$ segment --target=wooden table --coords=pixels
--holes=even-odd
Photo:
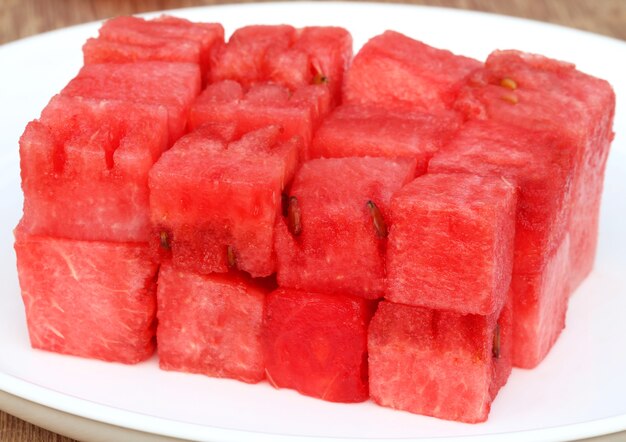
[[[112,0],[3,0],[0,9],[0,44],[46,31],[117,15],[192,6],[217,4],[226,2],[206,0],[136,0],[132,1]],[[404,3],[442,6],[491,12],[539,20],[577,28],[626,40],[626,0],[512,0],[508,1],[494,0],[409,0]],[[43,441],[48,442],[71,442],[72,440],[28,423],[6,413],[0,411],[0,441],[7,442]]]

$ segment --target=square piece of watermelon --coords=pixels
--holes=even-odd
[[[111,63],[123,63],[139,61],[159,61],[196,63],[200,66],[204,78],[208,72],[211,56],[218,47],[224,44],[224,31],[222,25],[215,23],[194,23],[187,20],[170,16],[163,16],[150,20],[137,17],[125,16],[119,16],[106,21],[99,30],[99,38],[89,38],[83,46],[84,60],[85,64]]]
[[[291,186],[286,218],[279,218],[276,227],[276,240],[277,278],[280,286],[310,291],[353,294],[371,299],[381,297],[384,292],[386,242],[389,204],[392,194],[414,178],[416,161],[412,159],[364,158],[315,159],[304,163],[297,173]]]
[[[483,65],[479,61],[454,54],[446,50],[437,49],[393,31],[387,31],[367,41],[355,57],[347,73],[343,91],[344,104],[374,104],[385,107],[405,107],[428,112],[434,112],[450,109],[465,78],[471,73]]]
[[[201,275],[175,268],[171,263],[162,263],[159,273],[157,296],[158,304],[158,325],[157,332],[159,364],[162,369],[204,374],[208,376],[232,378],[251,383],[260,382],[265,376],[263,356],[261,342],[261,328],[265,296],[269,290],[251,279],[232,274],[218,275]]]
[[[167,108],[169,125],[169,137],[170,145],[185,133],[188,113],[193,101],[200,91],[201,85],[201,73],[198,65],[190,63],[176,63],[153,61],[116,64],[97,64],[84,66],[76,77],[70,81],[62,91],[62,95],[99,99],[112,99],[128,101],[134,103],[162,105]]]
[[[22,223],[25,230],[32,233],[83,240],[126,241],[148,242],[150,231],[148,180],[149,170],[165,149],[168,141],[167,112],[164,107],[118,101],[96,100],[58,95],[53,98],[43,111],[40,119],[29,123],[20,140],[20,152],[22,187],[24,194],[24,215]]]
[[[182,269],[204,274],[215,272],[226,272],[230,268],[238,268],[256,277],[269,275],[275,272],[275,259],[273,249],[275,221],[281,210],[282,192],[294,173],[300,148],[300,139],[296,137],[284,142],[280,141],[280,127],[271,126],[249,133],[239,139],[230,140],[235,129],[217,125],[218,127],[204,126],[180,139],[171,149],[164,153],[151,170],[149,179],[151,218],[155,229],[152,238],[153,246],[171,256],[174,265]]]
[[[571,196],[568,202],[569,213],[567,221],[571,244],[570,250],[571,270],[570,280],[573,291],[592,269],[596,249],[599,212],[605,166],[613,136],[612,126],[615,109],[615,95],[608,82],[585,74],[575,69],[574,65],[519,51],[495,51],[488,58],[484,68],[475,74],[461,93],[455,106],[469,117],[496,121],[506,126],[515,126],[528,131],[540,131],[548,133],[560,141],[559,152],[561,156],[570,158],[572,175]]]
[[[280,288],[267,296],[263,325],[263,344],[267,379],[275,388],[292,388],[303,394],[334,402],[360,402],[368,399],[367,362],[367,328],[374,309],[374,302],[351,296],[321,294]]]
[[[383,301],[379,305],[370,325],[368,337],[370,396],[379,405],[444,419],[472,423],[482,422],[487,419],[492,402],[500,388],[505,384],[511,371],[512,343],[510,302],[506,302],[501,310],[486,316],[461,314],[399,304]]]
[[[19,225],[15,232],[15,246],[19,279],[25,308],[31,344],[33,348],[84,357],[129,364],[137,363],[151,357],[155,346],[156,280],[158,265],[150,259],[148,247],[144,244],[70,240],[38,235],[30,235]]]
[[[391,202],[390,218],[391,222],[387,254],[387,282],[385,298],[397,303],[427,307],[433,309],[487,315],[500,310],[505,300],[510,285],[513,260],[513,248],[515,228],[516,189],[511,183],[496,177],[483,177],[466,174],[427,174],[419,177],[396,193]]]
[[[299,29],[286,25],[271,26],[261,25],[244,27],[235,31],[225,46],[219,51],[211,68],[211,78],[213,82],[224,80],[234,80],[240,82],[246,88],[257,83],[272,83],[282,85],[292,90],[311,84],[318,84],[328,88],[333,103],[339,103],[344,72],[352,56],[352,37],[345,29],[337,27],[307,27]]]
[[[434,153],[447,143],[461,125],[461,120],[456,112],[442,112],[436,115],[411,111],[397,111],[370,105],[342,105],[334,110],[324,121],[316,133],[310,150],[312,158],[362,157],[366,156],[395,158],[400,157],[416,158],[417,162],[417,173],[425,173],[428,162]]]

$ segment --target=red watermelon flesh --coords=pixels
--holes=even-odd
[[[31,344],[35,348],[72,355],[130,364],[138,363],[150,357],[155,347],[154,339],[156,303],[155,297],[157,264],[150,260],[147,246],[140,243],[124,243],[70,240],[29,234],[19,225],[15,232],[18,273],[25,307]]]
[[[276,237],[277,279],[280,286],[310,291],[329,293],[347,293],[371,299],[381,297],[384,291],[386,234],[381,231],[386,227],[376,228],[375,223],[385,224],[392,195],[415,176],[415,159],[359,158],[318,159],[305,162],[296,174],[290,190],[290,201],[295,197],[300,219],[301,232],[294,235],[293,217],[279,218],[276,227]],[[368,207],[368,202],[373,202],[373,207]]]
[[[167,146],[167,110],[162,107],[117,101],[95,100],[58,95],[54,97],[43,111],[40,119],[29,123],[20,141],[21,176],[24,195],[24,208],[23,227],[30,233],[84,240],[127,241],[147,241],[150,234],[148,183],[149,170]]]
[[[192,130],[206,123],[236,123],[236,133],[240,135],[270,125],[279,125],[282,129],[280,139],[288,140],[295,136],[301,137],[303,142],[300,157],[306,159],[309,144],[314,130],[328,108],[329,95],[327,89],[316,86],[306,86],[292,94],[286,87],[273,84],[256,84],[246,91],[238,82],[226,80],[211,85],[204,90],[191,107],[189,125]]]
[[[158,304],[158,325],[157,332],[159,364],[162,369],[202,374],[213,377],[228,377],[251,383],[258,382],[265,377],[263,353],[261,343],[261,329],[265,296],[268,291],[248,278],[229,274],[223,275],[201,275],[175,268],[169,263],[162,263],[159,273],[157,296]]]
[[[379,405],[444,419],[473,423],[481,422],[487,419],[492,402],[500,388],[505,384],[511,371],[512,342],[511,337],[511,313],[510,302],[506,303],[501,311],[487,316],[475,315],[465,315],[382,301],[370,324],[368,339],[370,396]]]
[[[367,360],[367,327],[374,310],[374,303],[358,297],[342,295],[332,295],[285,289],[279,289],[267,295],[263,325],[263,345],[267,379],[275,388],[292,388],[303,394],[334,402],[360,402],[368,399]]]
[[[571,273],[570,278],[573,290],[592,269],[596,247],[599,211],[604,171],[610,144],[613,137],[612,127],[615,105],[615,94],[608,83],[577,71],[573,65],[546,58],[541,56],[513,51],[496,51],[489,56],[484,70],[477,73],[461,94],[456,107],[470,117],[488,119],[530,130],[539,130],[551,133],[561,141],[561,155],[571,157],[573,178],[569,217]]]
[[[85,64],[106,63],[119,63],[150,60],[155,61],[184,62],[196,63],[200,66],[204,76],[208,70],[211,56],[217,47],[224,43],[224,31],[222,25],[211,23],[195,23],[179,18],[164,16],[151,20],[146,20],[136,17],[123,16],[111,19],[104,23],[99,32],[99,38],[89,38],[83,47]]]
[[[428,173],[469,173],[485,176],[501,177],[518,186],[519,192],[517,212],[514,271],[518,273],[535,273],[543,268],[548,257],[560,244],[566,232],[568,223],[568,207],[571,203],[572,161],[570,155],[564,155],[561,141],[552,135],[487,120],[466,122],[452,141],[443,149],[435,154],[429,164]]]
[[[250,133],[238,140],[228,142],[213,135],[210,126],[191,133],[183,138],[164,154],[151,170],[149,182],[151,214],[154,227],[153,243],[171,254],[174,265],[182,269],[204,274],[228,271],[229,266],[248,272],[254,276],[267,276],[275,271],[273,248],[275,220],[281,209],[281,193],[297,163],[298,139],[287,142],[278,141],[279,127],[271,127]]]
[[[352,40],[350,35],[345,29],[333,27],[311,27],[299,29],[284,25],[278,26],[249,26],[238,29],[218,54],[212,67],[211,78],[213,82],[224,80],[235,80],[247,88],[257,83],[275,83],[294,90],[315,83],[329,89],[333,102],[338,102],[344,72],[352,55]]]
[[[394,302],[462,313],[487,315],[500,310],[505,301],[510,284],[513,263],[515,223],[516,193],[515,186],[498,177],[484,177],[462,174],[428,174],[419,177],[396,193],[392,199],[389,217],[391,223],[387,254],[387,282],[385,298]]]
[[[313,158],[325,158],[359,156],[390,157],[409,157],[417,159],[417,169],[419,173],[424,173],[430,158],[441,146],[445,145],[460,126],[461,120],[456,113],[448,112],[435,115],[416,112],[403,112],[367,105],[344,105],[335,109],[324,121],[316,133],[310,150]]]
[[[118,64],[85,65],[79,73],[62,91],[62,95],[99,99],[116,99],[145,104],[156,104],[165,106],[168,110],[169,132],[170,145],[181,136],[185,131],[189,109],[194,99],[200,93],[200,71],[198,66],[190,63],[172,63],[155,61]]]
[[[373,38],[366,43],[355,57],[347,73],[343,93],[344,102],[352,104],[375,104],[387,107],[396,107],[401,106],[414,108],[426,112],[433,112],[450,109],[465,77],[475,70],[481,67],[481,63],[473,59],[455,55],[448,51],[434,48],[393,31],[387,31]]]

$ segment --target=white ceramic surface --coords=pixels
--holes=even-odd
[[[495,401],[488,422],[480,425],[459,424],[390,410],[367,403],[352,405],[334,404],[308,398],[286,390],[276,391],[265,383],[253,386],[232,381],[158,370],[155,358],[137,366],[124,366],[30,350],[17,281],[11,231],[20,216],[22,198],[19,187],[18,139],[27,121],[37,117],[49,98],[63,87],[81,66],[81,44],[98,30],[95,23],[41,35],[0,47],[0,307],[0,390],[44,406],[110,424],[163,435],[200,440],[282,440],[291,438],[394,440],[406,438],[443,441],[516,441],[567,440],[626,430],[626,236],[624,230],[626,215],[626,43],[561,27],[492,15],[442,9],[382,4],[300,3],[269,3],[181,10],[175,14],[195,20],[223,22],[228,32],[245,24],[286,22],[296,25],[344,25],[353,33],[356,50],[369,38],[387,29],[394,29],[431,44],[482,59],[495,48],[519,48],[574,62],[583,70],[611,81],[618,97],[614,142],[608,166],[603,204],[599,251],[595,270],[571,300],[566,329],[547,359],[534,371],[515,370]]]

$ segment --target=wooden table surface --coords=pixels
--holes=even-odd
[[[0,0],[0,44],[46,31],[117,15],[193,6],[226,3],[221,1],[165,0]],[[441,6],[492,12],[560,24],[626,40],[626,0],[512,0],[508,1],[496,0],[409,0],[404,3]],[[27,423],[0,410],[0,442],[32,442],[36,441],[55,442],[69,442],[73,440]]]

